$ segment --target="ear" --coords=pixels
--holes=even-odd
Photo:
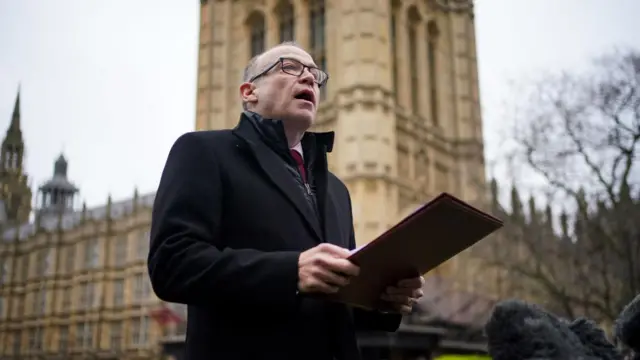
[[[240,85],[240,95],[243,102],[249,103],[253,103],[257,102],[257,98],[255,90],[256,90],[255,84],[247,82],[244,83]]]

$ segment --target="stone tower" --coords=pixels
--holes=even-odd
[[[362,244],[371,240],[418,206],[444,190],[471,202],[484,203],[485,180],[473,6],[470,0],[201,0],[196,123],[196,130],[231,128],[237,123],[241,109],[238,89],[244,66],[251,57],[284,40],[294,40],[305,48],[330,76],[319,107],[315,130],[336,130],[334,150],[329,159],[331,170],[347,184],[353,201],[357,243]]]
[[[25,147],[20,124],[21,117],[20,110],[20,89],[18,91],[10,124],[5,136],[0,147],[0,223],[5,223],[15,225],[28,222],[31,211],[32,192],[28,184],[28,177],[24,170]]]

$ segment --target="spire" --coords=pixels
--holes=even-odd
[[[537,223],[538,219],[538,210],[533,195],[530,195],[528,203],[529,210],[530,222],[533,224]]]
[[[519,193],[515,184],[512,185],[511,194],[511,218],[514,220],[518,222],[522,220],[523,214],[523,208]]]
[[[137,211],[139,204],[139,192],[137,186],[134,189],[134,193],[132,201],[132,210],[133,212]]]
[[[4,148],[10,147],[15,149],[18,148],[23,148],[23,143],[21,127],[20,87],[18,87],[18,92],[16,96],[15,102],[10,124],[7,130],[6,135],[3,142]]]
[[[490,186],[492,206],[492,207],[494,211],[497,211],[499,207],[499,196],[498,192],[499,192],[497,181],[495,177],[491,179]]]
[[[20,85],[19,85],[14,107],[11,122],[10,124],[9,131],[16,131],[20,132]]]
[[[66,160],[63,154],[60,154],[54,165],[54,177],[57,176],[67,179],[67,169],[68,165]]]
[[[28,221],[31,210],[31,190],[29,186],[29,178],[25,173],[23,168],[24,162],[25,148],[21,129],[20,98],[20,88],[19,86],[10,123],[5,136],[0,146],[0,182],[4,185],[0,192],[0,208],[4,208],[7,214],[7,219],[19,223]]]
[[[87,210],[88,212],[86,201],[83,201],[82,205],[81,218],[82,222],[86,221],[87,217]]]
[[[0,154],[0,169],[4,172],[22,173],[22,169],[24,153],[24,144],[22,136],[22,132],[20,126],[20,89],[18,89],[12,116],[11,121],[1,145]]]

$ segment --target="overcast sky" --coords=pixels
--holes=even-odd
[[[90,206],[103,204],[110,192],[115,200],[131,196],[136,185],[142,192],[155,191],[169,147],[180,134],[194,129],[199,4],[198,0],[0,0],[0,132],[3,137],[9,123],[18,86],[21,85],[22,127],[27,146],[26,167],[35,188],[52,175],[54,161],[62,150],[69,161],[69,176],[81,189],[81,197]],[[615,48],[640,48],[640,23],[636,20],[640,11],[640,0],[476,0],[476,24],[485,138],[489,158],[493,157],[499,145],[503,103],[517,95],[510,93],[509,82],[543,71],[581,68],[592,57]]]

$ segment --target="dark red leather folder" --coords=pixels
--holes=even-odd
[[[442,193],[377,238],[359,249],[354,250],[349,259],[360,268],[360,274],[351,280],[349,284],[337,293],[329,296],[330,300],[336,301],[371,310],[389,310],[380,297],[387,287],[396,284],[399,280],[424,274],[471,246],[503,226],[502,221],[447,193]]]

